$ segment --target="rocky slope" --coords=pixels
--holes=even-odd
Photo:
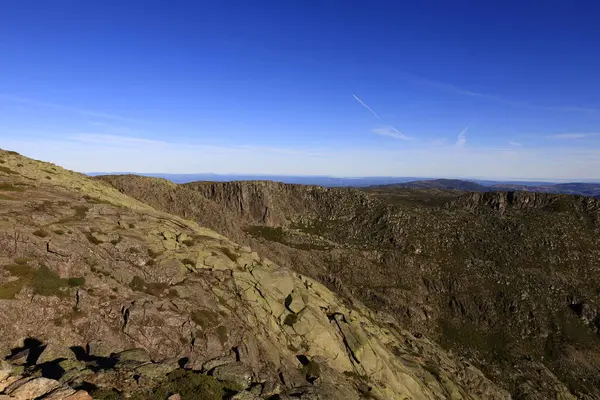
[[[0,399],[72,399],[96,398],[271,399],[351,399],[368,398],[391,399],[505,399],[510,396],[483,376],[473,365],[446,352],[425,337],[417,337],[402,329],[395,319],[383,313],[375,313],[350,296],[339,297],[317,281],[279,265],[253,251],[191,221],[155,209],[121,193],[102,182],[9,152],[0,151],[0,314],[0,350],[6,355],[0,369]],[[208,200],[205,207],[193,210],[211,210]],[[160,181],[161,188],[173,186]]]
[[[391,193],[280,184],[271,182],[198,183],[181,185],[132,176],[100,178],[120,190],[157,208],[193,219],[256,249],[277,263],[314,278],[343,297],[358,297],[370,308],[391,314],[415,335],[427,334],[455,353],[465,355],[488,375],[518,398],[540,399],[555,398],[600,398],[600,340],[599,333],[600,275],[600,202],[593,198],[535,193],[494,192],[490,193],[463,193],[455,191],[408,190]]]

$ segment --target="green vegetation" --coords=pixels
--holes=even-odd
[[[5,266],[5,269],[10,272],[12,276],[16,277],[19,279],[0,285],[0,298],[5,299],[13,299],[21,290],[26,285],[32,287],[35,294],[46,296],[64,296],[68,293],[67,289],[70,287],[82,286],[85,282],[84,277],[74,277],[65,279],[61,278],[54,272],[44,265],[37,269],[30,266],[25,263],[13,264]]]
[[[291,238],[286,238],[286,233],[282,227],[255,226],[244,228],[244,231],[254,237],[258,238],[262,238],[266,240],[283,244],[287,246],[303,250],[324,250],[328,248],[328,246],[310,242],[311,243],[293,241]],[[316,232],[318,228],[310,228],[315,229],[314,232]],[[303,237],[298,239],[306,240]],[[322,232],[319,228],[318,232]],[[297,227],[301,225],[294,225]]]
[[[258,237],[271,241],[275,242],[284,243],[283,238],[284,240],[284,230],[280,227],[256,226],[251,226],[244,229],[246,233],[250,234],[251,236]]]
[[[85,278],[83,277],[70,277],[72,278],[67,278],[67,282],[68,286],[73,287],[83,286],[85,283]]]
[[[19,257],[14,259],[14,263],[18,265],[27,265],[28,262],[33,261],[32,259],[23,257]]]
[[[19,280],[8,282],[0,285],[0,299],[14,299],[16,295],[20,292],[23,286],[23,281]]]
[[[214,377],[191,371],[182,369],[177,369],[167,375],[165,380],[157,387],[152,390],[152,393],[139,393],[131,398],[134,400],[145,400],[150,398],[160,400],[166,399],[171,395],[176,393],[180,395],[182,400],[221,400],[229,389],[228,385],[217,381]],[[97,398],[95,394],[93,398]]]
[[[92,391],[91,390],[91,395],[92,395],[94,399],[101,400],[120,400],[124,399],[123,395],[121,393],[114,389],[109,389],[99,388]]]

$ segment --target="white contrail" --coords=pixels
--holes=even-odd
[[[385,123],[381,117],[372,109],[357,96],[354,94],[352,94],[355,100],[356,100],[364,107],[372,113],[376,118]]]
[[[408,140],[410,139],[405,135],[398,131],[394,126],[388,125],[386,128],[373,130],[374,133],[387,136]],[[355,100],[374,115],[378,120],[387,125],[385,121],[371,108],[357,96],[354,94],[352,94]],[[383,131],[387,131],[388,133],[383,133]],[[390,130],[393,132],[389,132]]]

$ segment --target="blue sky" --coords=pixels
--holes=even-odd
[[[261,173],[298,175],[476,177],[485,178],[600,179],[600,59],[598,55],[600,3],[592,1],[331,1],[155,1],[5,0],[0,11],[0,146],[81,171]]]

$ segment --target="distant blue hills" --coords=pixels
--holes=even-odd
[[[528,191],[548,193],[571,194],[600,197],[600,182],[587,181],[583,182],[563,182],[565,183],[542,181],[519,181],[515,180],[503,181],[468,179],[437,179],[418,177],[371,177],[345,178],[325,176],[297,176],[275,175],[227,174],[202,173],[192,174],[133,173],[129,172],[106,173],[99,172],[90,172],[89,176],[131,174],[152,177],[163,178],[176,183],[186,183],[198,181],[209,181],[220,182],[258,180],[267,180],[293,184],[316,185],[327,187],[367,187],[374,186],[380,188],[393,188],[432,189],[478,191]]]

